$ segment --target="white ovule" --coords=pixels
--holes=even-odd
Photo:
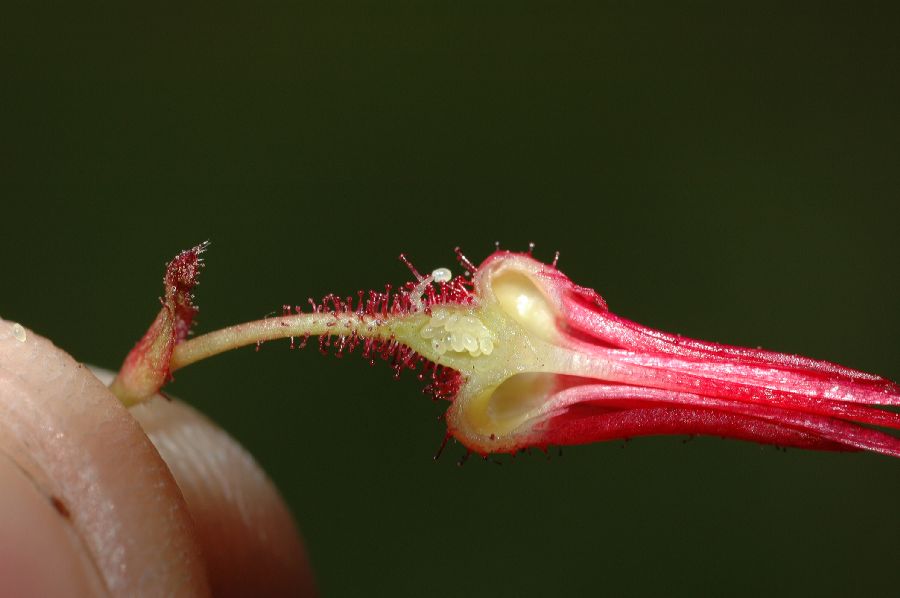
[[[433,309],[431,320],[420,331],[421,337],[431,340],[432,349],[441,356],[449,351],[460,353],[467,352],[471,356],[489,355],[493,352],[494,346],[490,331],[477,317],[456,313],[446,309]]]

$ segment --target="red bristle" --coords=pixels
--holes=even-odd
[[[417,377],[420,381],[424,380],[426,375],[434,365],[430,360],[424,360],[424,364],[422,368],[418,374],[417,373]]]
[[[465,256],[461,251],[460,247],[455,247],[454,252],[456,253],[457,259],[460,264],[465,270],[471,274],[474,274],[477,270],[476,266],[469,260]]]
[[[401,316],[420,310],[429,315],[434,305],[471,305],[474,301],[474,282],[462,274],[448,281],[418,286],[424,278],[405,256],[401,255],[401,260],[411,271],[417,282],[409,281],[397,287],[387,284],[382,293],[374,290],[356,292],[356,306],[352,296],[344,298],[332,293],[323,296],[319,303],[309,297],[308,302],[313,314],[332,314],[335,320],[325,323],[330,328],[341,323],[339,316],[355,315],[359,318],[387,319],[392,316]],[[351,321],[346,320],[342,324],[349,332],[345,334],[333,333],[318,336],[318,351],[323,354],[333,353],[338,359],[362,345],[361,356],[373,366],[377,359],[388,362],[396,379],[405,370],[419,370],[416,377],[423,381],[430,376],[429,384],[422,390],[437,400],[452,400],[458,391],[462,377],[456,370],[435,364],[393,338],[383,339],[361,337]],[[474,267],[457,248],[457,256],[464,268],[473,273]],[[291,348],[306,346],[309,339],[308,333],[298,340],[291,338]],[[282,305],[283,315],[290,315],[290,305]],[[297,314],[303,313],[300,306],[293,306]],[[421,293],[420,297],[413,297],[413,293]]]
[[[390,284],[385,284],[385,292],[382,299],[381,313],[383,317],[387,317],[389,309],[389,306],[392,288]]]
[[[424,277],[422,276],[408,259],[405,254],[401,253],[399,257],[400,261],[401,261],[409,268],[413,275],[416,279],[416,281],[421,281]]]
[[[451,432],[447,432],[444,437],[438,449],[433,458],[435,460],[439,459],[448,441],[452,436]]]

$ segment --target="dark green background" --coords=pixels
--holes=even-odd
[[[213,240],[199,294],[199,332],[258,317],[313,296],[403,282],[409,274],[395,257],[405,250],[422,270],[452,264],[455,244],[480,261],[498,240],[513,249],[535,240],[541,259],[561,250],[560,268],[578,282],[599,289],[616,312],[650,325],[712,340],[804,353],[900,379],[897,200],[900,196],[900,43],[896,15],[874,5],[688,4],[514,3],[330,3],[328,9],[252,2],[242,9],[176,3],[97,8],[78,3],[39,9],[4,3],[0,39],[1,315],[33,327],[85,362],[115,368],[157,310],[163,264],[179,250],[205,239]],[[654,438],[566,449],[563,458],[536,456],[456,466],[458,445],[433,462],[444,428],[413,375],[394,382],[388,368],[289,350],[287,341],[221,356],[181,372],[170,390],[210,414],[249,448],[280,486],[304,533],[323,594],[437,596],[616,595],[885,595],[900,584],[900,462],[885,457],[787,451],[716,439]]]

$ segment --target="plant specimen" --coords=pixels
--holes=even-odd
[[[448,432],[471,451],[482,454],[659,434],[706,434],[807,449],[854,451],[862,449],[900,457],[900,439],[875,427],[900,429],[900,414],[877,406],[900,406],[900,387],[887,379],[827,362],[794,355],[700,341],[647,328],[611,313],[598,293],[573,283],[553,264],[541,263],[530,254],[498,250],[477,267],[456,250],[464,275],[454,276],[444,267],[422,275],[401,255],[415,279],[395,289],[362,291],[350,296],[329,295],[307,306],[284,306],[284,315],[242,324],[187,339],[195,311],[191,296],[201,265],[204,244],[179,254],[166,268],[164,305],[149,330],[128,356],[111,388],[126,403],[138,402],[156,392],[176,369],[229,349],[284,337],[303,346],[315,335],[321,352],[342,355],[356,351],[368,360],[386,359],[398,375],[404,370],[417,370],[433,397],[450,402],[446,417]]]

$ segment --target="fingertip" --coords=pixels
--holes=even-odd
[[[0,454],[0,567],[0,596],[13,596],[21,598],[48,596],[101,596],[106,594],[105,584],[72,524],[71,515],[66,504],[60,497],[44,495],[22,469],[5,454]]]
[[[277,490],[248,453],[220,429],[187,405],[158,398],[129,412],[95,375],[47,340],[15,324],[0,320],[0,527],[0,596],[57,595],[208,595],[211,586],[216,595],[313,595],[315,590],[310,566],[292,519]]]
[[[307,596],[315,594],[312,571],[292,517],[276,488],[249,453],[227,434],[204,416],[186,404],[157,396],[149,401],[131,408],[131,412],[141,425],[169,467],[183,494],[194,521],[206,565],[213,594],[217,596],[272,595]]]
[[[34,529],[11,526],[6,545],[26,544],[53,530],[38,515],[46,513],[48,504],[69,521],[78,543],[57,542],[57,548],[74,550],[73,559],[87,558],[96,568],[106,592],[112,595],[208,595],[207,578],[190,514],[175,480],[142,429],[126,409],[90,371],[47,340],[18,325],[0,320],[0,454],[16,467],[33,487],[31,494],[19,493],[13,505],[36,522]],[[35,569],[21,565],[22,575],[56,577],[55,562],[42,558],[38,550],[27,560]]]

